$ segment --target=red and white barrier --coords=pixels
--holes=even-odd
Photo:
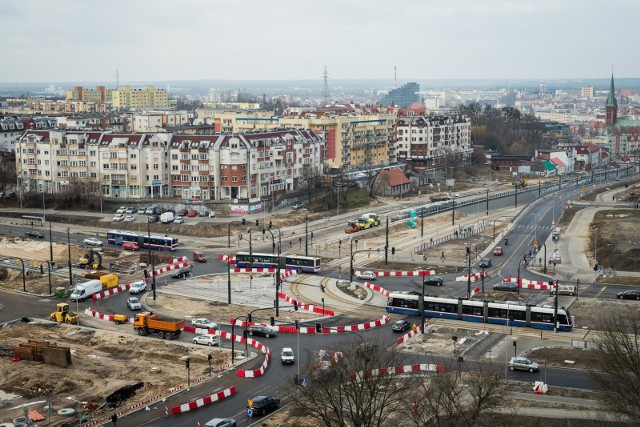
[[[221,400],[235,394],[236,390],[235,386],[231,386],[231,387],[203,398],[198,399],[181,405],[171,407],[171,415],[176,415],[187,412],[192,411]]]
[[[153,271],[153,275],[156,276],[169,271],[175,270],[186,267],[188,266],[188,262],[181,262],[174,264],[170,264],[160,268]]]
[[[382,326],[390,321],[390,315],[385,315],[384,317],[378,320],[368,322],[360,324],[352,325],[328,327],[323,327],[321,333],[325,334],[334,333],[340,333],[360,331]],[[294,326],[273,326],[271,328],[279,332],[286,333],[298,333]],[[301,326],[299,332],[301,334],[316,334],[315,326]],[[236,319],[231,318],[230,321],[231,325],[235,322],[237,326],[245,327],[255,323],[248,324],[244,321],[239,321]],[[224,332],[225,331],[221,331],[221,337]]]
[[[364,372],[360,372],[349,375],[352,381],[358,381],[364,378],[383,376],[421,372],[444,372],[445,368],[445,364],[415,364],[411,365],[408,365],[392,367],[379,368]]]
[[[397,277],[418,276],[423,276],[436,275],[435,270],[416,270],[412,271],[372,271],[378,277]],[[356,276],[362,274],[362,271],[355,271],[354,275]]]
[[[470,278],[471,283],[477,281],[481,279],[483,274],[482,272],[478,272],[480,273],[474,273],[470,275],[471,280]],[[455,281],[467,281],[469,277],[469,275],[465,273],[465,275],[457,277]],[[486,277],[490,277],[490,275],[486,272],[484,272],[484,276]]]
[[[169,260],[167,261],[167,265],[170,265],[180,263],[188,260],[186,256],[181,256]]]
[[[92,308],[89,308],[85,309],[85,314],[90,316],[96,318],[107,321],[114,322],[115,322],[114,317],[114,315],[111,315],[103,313],[98,312],[95,310],[90,309]],[[134,319],[135,318],[128,318],[128,323],[133,323]]]
[[[502,280],[503,283],[516,283],[520,286],[517,286],[524,289],[545,290],[549,290],[553,287],[556,287],[550,285],[546,282],[542,281],[534,281],[526,279],[520,278],[520,282],[518,284],[518,279],[509,277]]]
[[[407,334],[405,334],[396,340],[395,344],[401,344],[408,341],[415,336],[421,333],[422,329],[422,325],[418,325],[415,329],[411,329]],[[426,320],[425,318],[425,325],[428,321],[427,318]]]
[[[368,282],[364,282],[363,286],[372,290],[376,292],[382,293],[384,296],[389,297],[391,293],[380,286]]]
[[[296,306],[300,309],[323,315],[334,316],[334,312],[331,310],[323,309],[319,307],[312,305],[304,304],[298,301],[286,294],[279,292],[278,297]]]
[[[480,287],[475,287],[471,292],[470,297],[472,297],[476,295],[481,291]]]
[[[235,264],[235,256],[225,255],[218,255],[218,260],[228,263],[233,264]]]

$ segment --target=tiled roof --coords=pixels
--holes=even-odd
[[[392,168],[394,169],[383,170],[380,174],[387,178],[390,186],[394,187],[410,183],[411,181],[404,174],[401,170],[397,168]]]

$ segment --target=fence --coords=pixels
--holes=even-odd
[[[415,247],[413,252],[417,254],[422,252],[427,249],[434,247],[454,239],[465,239],[474,235],[480,234],[486,229],[487,225],[483,222],[478,225],[460,226],[458,230],[439,238],[431,239]]]

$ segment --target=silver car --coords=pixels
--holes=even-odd
[[[194,338],[193,341],[194,344],[205,345],[212,346],[219,345],[220,341],[220,337],[217,335],[202,335]]]
[[[130,310],[141,310],[142,308],[140,301],[135,297],[131,297],[127,299],[127,305]]]
[[[516,370],[522,370],[527,371],[532,373],[538,371],[539,367],[538,363],[534,362],[527,358],[523,357],[511,357],[509,364],[509,368],[511,371]]]

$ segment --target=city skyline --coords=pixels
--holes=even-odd
[[[115,81],[115,72],[119,70],[121,84],[141,81],[204,80],[321,80],[325,65],[331,79],[381,79],[393,82],[395,67],[399,82],[426,79],[561,79],[601,78],[614,73],[617,78],[632,78],[638,75],[640,59],[628,54],[625,41],[634,39],[634,18],[640,13],[640,3],[627,0],[571,0],[561,1],[454,0],[449,2],[421,1],[387,2],[375,0],[327,1],[320,4],[286,0],[276,2],[184,0],[178,3],[164,0],[127,2],[120,0],[98,3],[73,0],[33,1],[8,0],[0,3],[0,20],[4,33],[0,41],[6,66],[0,69],[0,82],[30,82]]]

